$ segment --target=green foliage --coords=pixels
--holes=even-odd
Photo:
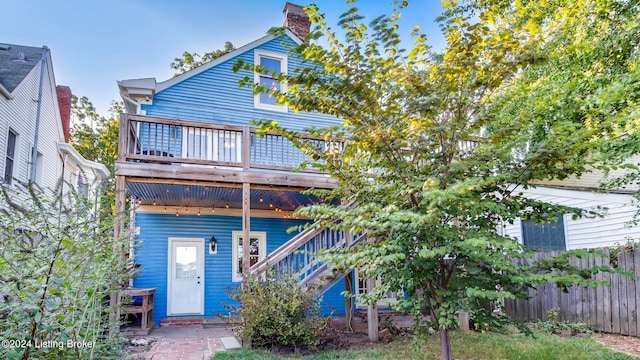
[[[597,15],[612,19],[599,39],[603,40],[622,21],[626,41],[637,38],[636,6],[627,10],[635,16],[621,18],[617,8],[630,2],[605,1],[553,2],[469,1],[461,4],[453,0],[443,2],[443,14],[437,19],[448,42],[441,54],[432,54],[425,36],[414,30],[415,41],[412,49],[402,49],[397,31],[401,5],[391,15],[377,17],[367,24],[352,0],[338,24],[344,34],[343,40],[327,23],[319,9],[312,4],[306,10],[316,27],[309,37],[311,41],[291,49],[304,63],[279,79],[287,82],[287,93],[255,85],[249,73],[240,83],[271,94],[296,112],[319,112],[341,118],[342,126],[307,130],[327,142],[323,143],[296,139],[293,133],[268,120],[258,122],[264,131],[278,131],[311,157],[307,165],[328,173],[341,184],[331,192],[314,191],[319,195],[356,205],[349,208],[322,203],[297,210],[297,215],[313,217],[342,230],[368,231],[368,240],[353,248],[330,251],[326,257],[337,268],[356,268],[365,277],[382,279],[384,290],[405,291],[408,295],[397,306],[415,314],[429,313],[434,327],[445,332],[456,327],[459,309],[482,316],[482,322],[502,323],[509,319],[480,309],[487,303],[499,298],[527,298],[527,290],[547,281],[565,289],[574,284],[594,286],[593,274],[606,268],[581,269],[568,263],[570,252],[554,259],[533,260],[530,253],[513,239],[502,235],[503,226],[520,218],[540,222],[550,221],[550,214],[588,215],[584,209],[567,207],[526,197],[522,191],[542,181],[583,174],[594,161],[591,155],[603,128],[595,125],[609,112],[594,99],[599,89],[590,85],[607,84],[608,67],[598,59],[602,76],[592,84],[593,76],[585,75],[574,81],[571,75],[581,68],[561,62],[571,58],[562,47],[592,44],[588,32],[583,34],[583,27],[598,27],[590,8],[599,8]],[[561,78],[547,80],[547,66],[570,68]],[[238,62],[235,71],[264,71],[258,66]],[[615,105],[621,114],[631,110],[619,91],[620,99]],[[452,356],[443,341],[443,360]],[[585,88],[591,100],[583,102]],[[344,147],[329,144],[344,142]]]
[[[239,307],[232,305],[224,305],[231,313],[240,315],[240,323],[234,326],[234,330],[241,338],[250,338],[252,346],[262,347],[299,346],[313,347],[318,343],[320,331],[324,329],[329,318],[321,316],[320,309],[321,299],[316,298],[314,291],[301,288],[298,284],[298,279],[287,274],[277,276],[271,271],[266,276],[265,281],[260,277],[250,276],[244,277],[242,285],[237,288],[228,290],[230,297],[240,303]]]
[[[595,332],[595,327],[591,324],[580,322],[575,323],[567,321],[560,321],[560,316],[559,309],[554,308],[547,311],[546,313],[547,321],[540,321],[530,324],[534,329],[545,332],[558,334],[565,330],[570,330],[577,333],[591,334]]]
[[[112,102],[108,118],[98,115],[95,108],[89,99],[84,96],[80,98],[74,95],[72,99],[72,112],[74,120],[70,135],[70,143],[85,159],[94,161],[103,164],[113,174],[115,170],[115,162],[118,156],[119,124],[120,124],[119,115],[124,111],[122,102]],[[105,180],[104,189],[104,195],[101,200],[101,218],[110,219],[115,211],[115,177],[110,177]]]
[[[106,219],[98,223],[94,209],[95,204],[73,190],[69,184],[54,190],[42,190],[36,187],[18,184],[12,187],[3,186],[0,190],[0,237],[4,240],[0,252],[0,338],[9,342],[8,346],[3,345],[0,349],[0,357],[7,359],[68,359],[113,358],[120,347],[117,339],[107,339],[106,334],[109,328],[109,294],[114,285],[123,283],[129,274],[125,262],[123,253],[115,250],[125,248],[123,239],[114,240],[110,232],[114,224]]]
[[[220,49],[209,52],[205,52],[201,57],[196,53],[190,53],[186,50],[181,57],[176,57],[173,62],[171,62],[170,66],[175,72],[174,77],[183,73],[189,71],[230,52],[236,49],[232,42],[226,41],[223,49]]]

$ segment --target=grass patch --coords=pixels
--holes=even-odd
[[[638,358],[612,351],[604,347],[591,338],[563,338],[553,335],[538,332],[535,339],[513,332],[504,334],[490,333],[464,335],[460,332],[454,331],[451,336],[454,359],[467,360],[495,360],[499,359],[536,360],[554,359],[571,360],[634,360]],[[314,360],[344,359],[356,360],[391,359],[395,358],[408,359],[439,359],[440,355],[438,335],[427,337],[419,353],[415,350],[411,339],[407,338],[399,339],[388,344],[379,344],[360,349],[332,351],[306,356],[303,359]],[[238,352],[220,353],[215,354],[211,359],[220,360],[247,359],[280,359],[287,358],[263,351],[253,350],[243,350]]]

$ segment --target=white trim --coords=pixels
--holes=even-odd
[[[254,50],[254,65],[257,66],[260,64],[260,58],[269,58],[279,60],[281,65],[280,72],[283,74],[287,74],[288,68],[288,56],[284,54],[261,50]],[[259,109],[282,112],[288,112],[288,106],[285,104],[280,105],[262,104],[260,100],[261,93],[254,95],[254,108]],[[254,83],[259,84],[261,79],[264,75],[254,71]],[[284,93],[287,91],[287,83],[285,82],[280,83],[280,91]]]
[[[242,277],[238,274],[239,270],[238,268],[238,264],[236,260],[239,256],[238,251],[238,241],[243,235],[243,231],[232,231],[232,282],[238,282],[242,281]],[[266,232],[258,232],[250,231],[250,238],[257,238],[259,242],[259,252],[258,256],[259,260],[265,259],[266,253]]]
[[[274,35],[270,34],[245,45],[220,57],[189,71],[168,80],[156,84],[156,93],[161,91],[185,80],[203,72],[215,66],[255,48],[276,38]],[[285,34],[291,38],[296,44],[300,45],[304,42],[288,29],[286,29]]]
[[[175,314],[171,312],[172,284],[172,280],[173,276],[169,273],[172,268],[172,254],[173,244],[177,242],[192,242],[199,243],[198,248],[198,257],[197,261],[200,266],[197,267],[199,274],[197,274],[200,278],[200,289],[202,297],[201,302],[201,306],[198,312],[190,313],[192,315],[204,315],[205,291],[204,282],[205,284],[205,273],[204,269],[205,263],[204,259],[205,245],[205,238],[190,238],[168,237],[168,250],[166,274],[167,274],[167,307],[166,311],[167,315],[190,315],[185,313],[181,313]]]
[[[109,177],[110,173],[106,166],[102,164],[92,161],[86,159],[74,148],[70,144],[66,143],[60,143],[56,144],[58,145],[59,153],[68,155],[75,164],[84,169],[90,168],[102,179]]]

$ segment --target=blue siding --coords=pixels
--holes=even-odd
[[[231,302],[225,292],[226,288],[239,285],[231,281],[232,253],[232,231],[241,231],[241,217],[182,215],[178,217],[166,214],[136,214],[136,224],[141,230],[139,237],[141,243],[136,252],[136,263],[141,265],[141,272],[134,282],[135,287],[157,287],[154,309],[154,322],[158,323],[167,315],[167,285],[168,237],[183,237],[204,238],[206,246],[212,234],[216,237],[218,244],[218,254],[210,254],[205,249],[205,315],[209,316],[219,312],[225,313],[221,302]],[[306,222],[301,220],[283,219],[251,218],[251,231],[263,231],[267,233],[267,252],[269,253],[291,238],[294,234],[288,234],[286,230],[291,227]],[[338,314],[344,314],[344,299],[340,294],[344,288],[342,281],[324,295],[323,311],[327,313],[333,310]]]
[[[238,59],[252,64],[254,60],[254,50],[263,50],[287,55],[287,49],[295,44],[288,36],[283,35],[202,72],[155,94],[152,105],[142,105],[142,109],[150,116],[197,120],[224,124],[245,125],[251,120],[258,120],[263,119],[276,120],[283,126],[291,130],[301,131],[305,128],[330,126],[340,124],[336,117],[314,113],[295,113],[289,109],[288,113],[258,109],[254,109],[254,98],[251,87],[238,88],[238,83],[243,77],[248,76],[253,80],[253,73],[244,70],[234,73],[232,68]],[[294,54],[288,54],[287,72],[291,73],[301,65]]]

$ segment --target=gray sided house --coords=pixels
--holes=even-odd
[[[51,54],[47,47],[37,47],[0,43],[0,166],[3,184],[13,186],[17,182],[33,182],[44,188],[54,188],[62,177],[71,184],[83,188],[88,192],[92,191],[92,186],[109,176],[109,172],[104,165],[86,160],[69,143],[69,134],[71,102],[71,90],[65,86],[56,86]]]
[[[250,272],[259,274],[271,265],[298,273],[303,282],[316,281],[321,276],[329,279],[320,291],[324,297],[323,311],[341,314],[353,310],[340,294],[345,288],[344,274],[334,274],[314,257],[321,248],[347,246],[358,239],[357,235],[320,229],[288,233],[288,228],[310,222],[314,219],[299,219],[292,215],[297,207],[320,201],[317,197],[302,194],[309,188],[331,189],[337,185],[335,180],[312,169],[292,170],[308,158],[278,134],[258,135],[250,120],[277,120],[283,127],[301,132],[306,128],[340,124],[337,118],[316,113],[296,113],[264,94],[254,95],[251,87],[238,87],[239,80],[247,76],[268,87],[287,88],[270,75],[255,75],[249,71],[233,72],[232,67],[240,60],[252,64],[259,64],[276,73],[289,73],[303,64],[287,49],[302,42],[309,29],[309,20],[300,6],[287,3],[285,7],[285,33],[279,36],[267,35],[197,68],[163,82],[150,78],[124,80],[117,82],[127,111],[121,118],[119,151],[116,172],[118,190],[125,190],[135,207],[135,225],[139,245],[131,254],[139,270],[133,284],[134,288],[156,288],[153,321],[157,324],[166,317],[207,316],[226,312],[222,305],[230,300],[224,289],[240,285],[244,264],[250,264]],[[116,208],[124,210],[125,191],[117,191]],[[340,145],[325,143],[323,139],[315,139],[316,143],[328,148]]]

